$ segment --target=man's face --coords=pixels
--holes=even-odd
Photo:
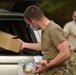
[[[76,22],[76,11],[74,12],[72,17],[75,22]]]
[[[35,28],[39,28],[40,30],[39,25],[38,21],[34,20],[34,19],[30,22],[26,19],[23,20],[27,21],[25,22]]]
[[[30,23],[26,18],[25,20],[28,25],[31,25],[29,26],[33,29],[40,30],[40,28],[38,22],[36,20],[32,20]]]

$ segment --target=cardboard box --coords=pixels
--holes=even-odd
[[[0,47],[5,48],[3,49],[9,50],[15,52],[17,52],[18,54],[21,44],[21,42],[17,40],[17,37],[12,35],[5,32],[0,31]]]

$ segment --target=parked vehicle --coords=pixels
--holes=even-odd
[[[3,31],[9,33],[13,35],[15,35],[19,38],[26,42],[39,42],[40,40],[40,31],[35,32],[35,31],[32,30],[29,26],[28,24],[27,26],[23,19],[23,13],[27,6],[28,8],[28,6],[33,4],[36,5],[41,3],[41,0],[18,0],[20,1],[16,0],[11,0],[8,2],[3,0],[3,2],[0,2],[0,31]],[[42,54],[41,52],[33,51],[35,50],[24,49],[18,53],[17,53],[10,51],[0,48],[0,75],[18,75],[18,61],[20,60],[24,60],[27,64],[27,62],[31,62],[33,61],[33,57],[37,55],[42,55]]]

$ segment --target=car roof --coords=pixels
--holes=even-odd
[[[41,3],[43,1],[41,0],[1,0],[3,1],[0,0],[0,20],[23,20],[23,14],[26,8],[31,5],[37,5]]]
[[[25,9],[30,5],[38,5],[43,1],[41,0],[0,0],[0,9],[4,9],[9,11],[12,12],[24,12]]]
[[[23,20],[23,13],[17,12],[11,12],[4,10],[2,11],[0,11],[0,20]]]

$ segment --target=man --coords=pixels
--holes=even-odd
[[[75,46],[76,48],[76,9],[73,13],[72,18],[73,20],[65,24],[64,28],[63,28],[65,35],[65,36],[69,42],[71,46]],[[74,48],[74,50],[75,50],[75,49]]]
[[[76,75],[76,52],[73,52],[76,51],[76,9],[73,13],[72,18],[73,20],[65,24],[64,28],[63,28],[65,35],[65,36],[69,43],[71,47],[71,50],[74,50],[70,52],[72,53],[72,55],[70,59],[71,67],[70,68],[72,69],[73,75]]]
[[[35,28],[37,28],[34,30],[38,29],[42,29],[42,32],[41,43],[28,43],[24,42],[21,40],[20,40],[22,43],[21,50],[24,48],[27,48],[39,51],[43,51],[43,56],[48,62],[47,66],[41,66],[43,65],[38,66],[38,69],[34,72],[36,73],[40,73],[44,71],[45,71],[45,75],[54,75],[52,74],[59,75],[69,75],[67,71],[66,64],[66,62],[65,61],[70,58],[70,54],[69,45],[64,36],[64,35],[63,31],[61,27],[51,20],[47,19],[42,12],[37,6],[32,5],[30,6],[25,10],[24,15],[24,19],[26,23]]]

